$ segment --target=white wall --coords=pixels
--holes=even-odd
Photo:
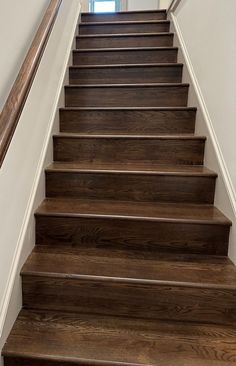
[[[128,10],[150,10],[159,8],[159,0],[128,0]]]
[[[15,80],[34,35],[39,25],[46,8],[49,4],[49,0],[39,0],[35,1],[29,0],[0,0],[0,48],[1,52],[0,63],[0,111],[1,111],[12,86],[12,85]]]
[[[167,9],[169,6],[171,2],[171,0],[160,0],[160,1],[159,5],[160,9]]]
[[[58,106],[62,104],[64,98],[61,94],[68,62],[70,56],[80,10],[79,0],[64,0],[34,81],[9,149],[0,172],[0,230],[1,234],[0,251],[0,352],[21,305],[21,286],[19,273],[24,261],[30,253],[35,243],[34,212],[44,197],[45,180],[44,175],[44,169],[52,160],[52,134],[58,131]],[[24,13],[25,9],[22,9],[20,16]],[[18,33],[12,30],[13,34]]]
[[[81,8],[82,12],[88,12],[89,10],[89,0],[80,0],[81,4]]]
[[[236,0],[227,0],[227,4],[219,0],[205,0],[203,3],[198,0],[183,0],[176,12],[176,16],[188,50],[194,69],[197,78],[220,146],[235,189],[236,189],[236,145],[235,141],[236,133],[236,71],[235,65],[236,55],[236,25],[235,21],[236,7]]]
[[[202,2],[198,0],[182,0],[172,16],[182,48],[185,62],[187,59],[188,70],[184,74],[184,81],[190,80],[194,86],[190,91],[189,101],[192,106],[198,103],[197,128],[196,132],[207,136],[205,164],[219,173],[216,190],[216,204],[234,223],[231,231],[229,255],[236,264],[236,147],[235,139],[236,133],[236,71],[235,67],[236,51],[236,26],[235,22],[236,4],[235,0],[228,0],[227,4],[219,0],[206,0]],[[184,61],[180,57],[179,61]]]

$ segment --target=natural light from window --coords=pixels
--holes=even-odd
[[[115,12],[116,8],[115,3],[115,1],[103,1],[105,2],[100,1],[96,2],[96,0],[94,6],[94,10],[96,13],[103,12]]]

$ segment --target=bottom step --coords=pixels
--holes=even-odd
[[[5,358],[4,366],[42,366],[99,365],[124,365],[193,366],[222,366],[236,363],[236,328],[203,324],[193,324],[189,323],[134,320],[127,318],[108,317],[51,312],[47,311],[30,311],[23,310],[17,320],[3,351]],[[22,347],[22,339],[24,342]]]

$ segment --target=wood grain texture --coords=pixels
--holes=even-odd
[[[116,366],[155,365],[162,366],[171,365],[182,366],[216,366],[233,365],[236,359],[234,343],[236,338],[234,326],[224,327],[219,325],[199,324],[176,322],[153,321],[112,317],[97,316],[68,313],[59,313],[52,311],[29,311],[23,310],[20,315],[4,350],[6,366],[50,366],[57,365],[61,366],[82,365]],[[20,339],[24,339],[25,351],[22,350]],[[36,329],[33,333],[31,328]]]
[[[144,250],[154,252],[160,252],[226,255],[227,254],[230,222],[224,219],[221,213],[212,206],[200,205],[183,205],[142,203],[111,201],[86,201],[51,199],[45,201],[36,214],[36,243],[57,245],[59,243],[68,246],[108,248],[138,250]]]
[[[187,108],[188,84],[182,84],[182,65],[177,63],[177,48],[172,47],[173,37],[170,33],[165,11],[136,12],[105,14],[83,14],[77,44],[78,49],[73,52],[73,66],[69,67],[70,84],[65,89],[65,107],[60,110],[60,132],[53,137],[54,162],[45,170],[46,186],[46,198],[35,213],[36,246],[22,268],[23,308],[3,349],[4,365],[9,366],[183,366],[222,366],[236,364],[236,269],[227,257],[231,222],[214,205],[216,174],[203,166],[206,136],[195,136],[196,108]]]
[[[170,22],[166,20],[160,21],[139,21],[111,22],[107,22],[101,23],[103,22],[91,23],[93,22],[85,23],[80,23],[79,28],[79,32],[81,35],[96,34],[112,34],[143,33],[150,33],[169,32],[170,26]]]
[[[116,12],[115,14],[111,13],[103,13],[98,14],[94,13],[82,13],[81,18],[82,22],[114,22],[119,21],[117,22],[123,21],[154,20],[165,20],[167,16],[165,9],[160,11],[134,11]]]
[[[82,248],[86,247],[124,249],[131,250],[146,250],[147,252],[170,253],[185,253],[211,255],[221,255],[226,256],[228,251],[229,226],[221,225],[214,225],[201,223],[195,224],[187,221],[181,222],[155,221],[141,218],[134,220],[128,217],[122,218],[112,216],[86,215],[81,214],[76,217],[66,213],[59,215],[47,213],[49,215],[36,215],[36,243],[56,245],[60,242],[62,245]]]
[[[24,308],[64,311],[83,313],[99,314],[154,319],[202,322],[222,324],[235,324],[236,316],[236,295],[235,290],[203,288],[199,287],[178,286],[178,285],[173,286],[169,283],[165,285],[159,284],[145,284],[137,280],[136,282],[107,280],[103,278],[84,279],[79,277],[75,279],[68,275],[62,278],[55,276],[36,276],[30,274],[23,276],[23,304]]]
[[[46,197],[70,197],[92,199],[132,201],[167,202],[177,202],[211,204],[214,202],[216,175],[206,169],[192,166],[192,170],[188,169],[164,166],[156,167],[147,167],[141,171],[141,167],[132,165],[106,167],[89,164],[85,166],[78,164],[71,165],[62,163],[50,166],[46,171]]]
[[[41,23],[39,27],[17,77],[11,90],[0,116],[0,167],[2,164],[6,154],[15,130],[29,92],[40,61],[49,37],[60,7],[62,0],[51,0]]]
[[[121,84],[128,83],[132,84],[145,83],[180,83],[182,80],[182,74],[183,64],[157,64],[155,65],[123,65],[101,66],[74,66],[69,68],[69,81],[71,85],[82,84]]]
[[[35,213],[47,214],[53,212],[59,212],[59,216],[63,213],[71,215],[75,217],[82,215],[85,216],[97,215],[101,217],[114,216],[114,217],[140,219],[148,219],[156,221],[181,222],[186,222],[198,224],[210,224],[217,225],[219,224],[229,226],[231,225],[231,221],[220,211],[212,205],[175,204],[167,203],[169,204],[160,203],[154,205],[148,202],[141,202],[105,201],[66,199],[46,199]]]
[[[83,36],[81,35],[76,38],[76,48],[80,49],[99,48],[111,48],[134,47],[165,47],[163,46],[169,47],[173,46],[173,33],[161,33],[157,34],[155,33],[149,34],[151,33],[143,34],[139,33],[137,34],[127,34],[117,35],[113,34],[101,35]]]
[[[141,106],[146,107],[187,107],[189,84],[176,84],[121,84],[93,85],[65,86],[65,103],[66,107],[113,107],[117,106],[122,107],[137,107]]]
[[[199,287],[213,289],[235,290],[236,286],[236,269],[232,262],[227,258],[223,257],[209,257],[197,255],[177,255],[153,253],[121,250],[91,248],[75,248],[57,245],[58,246],[41,246],[36,246],[24,265],[22,271],[23,276],[29,275],[41,276],[53,274],[51,277],[63,278],[68,274],[74,279],[78,278],[89,279],[97,277],[117,281],[121,281],[132,283],[141,282],[144,284],[169,284],[175,286]]]
[[[140,162],[150,164],[154,163],[167,164],[202,165],[203,163],[205,141],[205,137],[190,136],[184,135],[180,136],[176,135],[164,136],[124,136],[118,135],[114,136],[110,135],[99,136],[93,135],[65,134],[54,135],[54,161],[89,162],[107,163],[111,162],[116,163],[129,163]]]
[[[155,319],[166,319],[182,321],[192,321],[225,324],[231,324],[235,322],[236,316],[236,288],[235,284],[236,270],[232,263],[226,259],[219,259],[215,262],[214,258],[208,259],[207,263],[202,262],[200,258],[170,257],[159,259],[152,257],[140,257],[133,254],[128,258],[125,252],[114,257],[106,251],[101,253],[97,250],[91,254],[89,251],[64,251],[60,255],[60,251],[44,247],[37,247],[29,258],[22,271],[23,291],[23,303],[25,308],[43,309],[122,316]]]
[[[162,63],[177,62],[177,57],[178,49],[173,47],[162,47],[142,48],[137,48],[105,49],[75,50],[73,52],[73,65],[94,65],[101,64],[99,65],[110,64],[126,64],[149,63]]]
[[[92,134],[145,134],[159,134],[194,133],[195,125],[196,109],[192,108],[117,108],[66,108],[60,109],[60,132],[66,132]]]

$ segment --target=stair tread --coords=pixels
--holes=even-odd
[[[183,67],[183,64],[181,63],[158,63],[142,64],[138,63],[140,64],[114,64],[96,65],[74,65],[70,66],[70,69],[75,69],[100,68],[117,68],[115,67],[124,68],[131,68],[138,67],[142,68],[147,67],[145,68],[154,67]]]
[[[134,51],[153,50],[178,50],[178,48],[177,47],[169,46],[161,46],[157,47],[130,47],[112,48],[96,48],[80,49],[76,49],[72,51],[76,53],[79,52],[94,52],[115,51],[126,51],[130,52],[131,50]]]
[[[216,173],[202,165],[189,165],[203,163],[205,137],[180,131],[194,132],[194,128],[186,128],[185,124],[193,120],[195,108],[187,107],[187,96],[189,84],[180,82],[183,64],[177,62],[178,47],[172,46],[174,33],[169,30],[170,20],[161,15],[131,16],[128,20],[122,15],[118,18],[88,13],[82,13],[86,18],[78,24],[81,34],[76,36],[76,47],[92,47],[73,50],[73,65],[69,67],[70,84],[65,86],[65,104],[75,106],[62,108],[61,111],[90,111],[89,113],[73,113],[66,117],[76,125],[62,130],[71,132],[54,134],[54,161],[46,170],[46,196],[60,198],[46,198],[36,211],[36,245],[22,268],[23,307],[2,351],[6,364],[42,365],[145,366],[222,366],[236,362],[235,294],[236,290],[236,268],[227,256],[229,230],[232,223],[214,204],[185,203],[165,203],[164,194],[178,195],[177,202],[184,196],[185,202],[214,202],[212,198],[194,192],[214,193]],[[98,122],[102,120],[105,127],[95,134],[78,128],[83,120],[94,123],[91,111],[130,111],[117,113],[115,121],[125,123],[126,119],[119,116],[141,115],[138,120],[141,125],[153,119],[153,123],[162,121],[157,134],[152,134],[152,124],[147,130],[133,127],[131,135],[121,126],[122,133],[110,132],[105,123],[114,122],[114,114],[96,113]],[[136,179],[150,190],[144,199],[149,202],[138,201],[140,194],[135,192]],[[136,158],[136,163],[100,162],[106,153],[113,159],[113,149],[121,161]],[[167,10],[118,12],[117,16],[124,13],[167,13]],[[183,117],[184,127],[174,129],[170,121],[178,122]],[[187,187],[194,182],[198,189],[193,192]],[[164,202],[153,202],[158,193]],[[155,186],[156,179],[161,187],[167,184],[164,191]],[[152,74],[155,67],[158,74],[153,82]],[[99,82],[92,69],[101,73]],[[115,81],[106,75],[116,72]],[[157,157],[150,153],[158,146]],[[143,163],[148,152],[150,162]],[[73,194],[84,199],[68,198]],[[149,74],[140,68],[151,68]],[[167,104],[174,107],[154,107]],[[162,125],[168,133],[162,135]],[[118,107],[131,104],[137,107]],[[137,76],[142,70],[144,74],[142,78]],[[175,157],[168,157],[168,149]],[[77,156],[85,160],[77,163]],[[144,111],[171,111],[157,113]],[[141,152],[135,147],[141,143]],[[84,198],[93,196],[95,191],[96,199]],[[112,185],[111,193],[106,187]],[[101,103],[109,107],[100,107]]]
[[[168,139],[197,140],[206,140],[206,136],[199,136],[192,134],[173,134],[169,135],[165,134],[159,135],[127,135],[121,134],[117,135],[105,134],[96,134],[90,135],[92,134],[74,133],[61,133],[54,135],[55,137],[66,138],[88,138],[94,139],[98,138],[111,139],[161,139],[163,140]]]
[[[170,32],[151,32],[147,33],[122,33],[116,34],[118,33],[112,34],[101,33],[99,34],[87,34],[83,35],[79,34],[76,38],[95,38],[108,37],[112,38],[113,37],[140,37],[159,36],[174,35],[174,33]]]
[[[46,170],[48,172],[60,171],[65,172],[81,172],[85,171],[94,172],[98,172],[131,173],[136,173],[161,174],[189,176],[201,175],[204,176],[211,176],[215,177],[218,175],[212,171],[204,166],[180,165],[164,165],[158,164],[132,163],[120,164],[122,163],[99,163],[95,162],[87,163],[83,162],[79,163],[73,163],[57,162],[50,165]]]
[[[145,111],[195,111],[198,109],[195,107],[62,107],[64,108],[60,108],[60,110],[70,111],[90,111],[90,110],[94,111],[98,110],[99,111],[115,111],[119,110],[124,111],[130,110]]]
[[[69,362],[73,364],[131,366],[131,365],[178,366],[224,366],[226,362],[235,360],[233,349],[233,343],[235,343],[236,333],[235,328],[228,326],[223,326],[177,322],[157,321],[106,316],[80,315],[79,314],[34,310],[22,310],[3,351],[4,356],[16,356],[37,359]],[[22,348],[22,338],[25,342]]]
[[[124,20],[120,21],[111,21],[93,22],[82,22],[81,21],[80,26],[101,25],[121,25],[132,24],[136,25],[145,24],[170,24],[170,21],[168,20]]]
[[[210,224],[231,225],[231,222],[215,207],[211,205],[192,204],[162,203],[139,202],[102,200],[61,199],[52,199],[45,199],[36,212],[36,215],[42,215],[86,217],[101,217],[143,220],[149,220],[169,222],[182,222],[206,224]]]
[[[185,83],[141,83],[137,84],[137,83],[134,84],[130,83],[124,84],[120,83],[122,84],[84,84],[66,85],[65,88],[71,88],[69,89],[76,88],[101,88],[99,87],[106,88],[120,88],[124,87],[135,88],[149,87],[153,88],[158,87],[165,87],[163,88],[170,87],[189,87],[189,84]]]
[[[130,255],[125,251],[117,251],[106,249],[91,249],[72,248],[52,246],[48,246],[36,246],[34,250],[26,262],[22,270],[22,275],[34,275],[56,277],[64,278],[65,277],[93,280],[126,282],[163,285],[170,284],[176,286],[193,286],[209,288],[236,289],[236,269],[228,259],[223,257],[213,257],[193,255],[163,255],[159,257],[145,252],[141,255],[132,251]]]

